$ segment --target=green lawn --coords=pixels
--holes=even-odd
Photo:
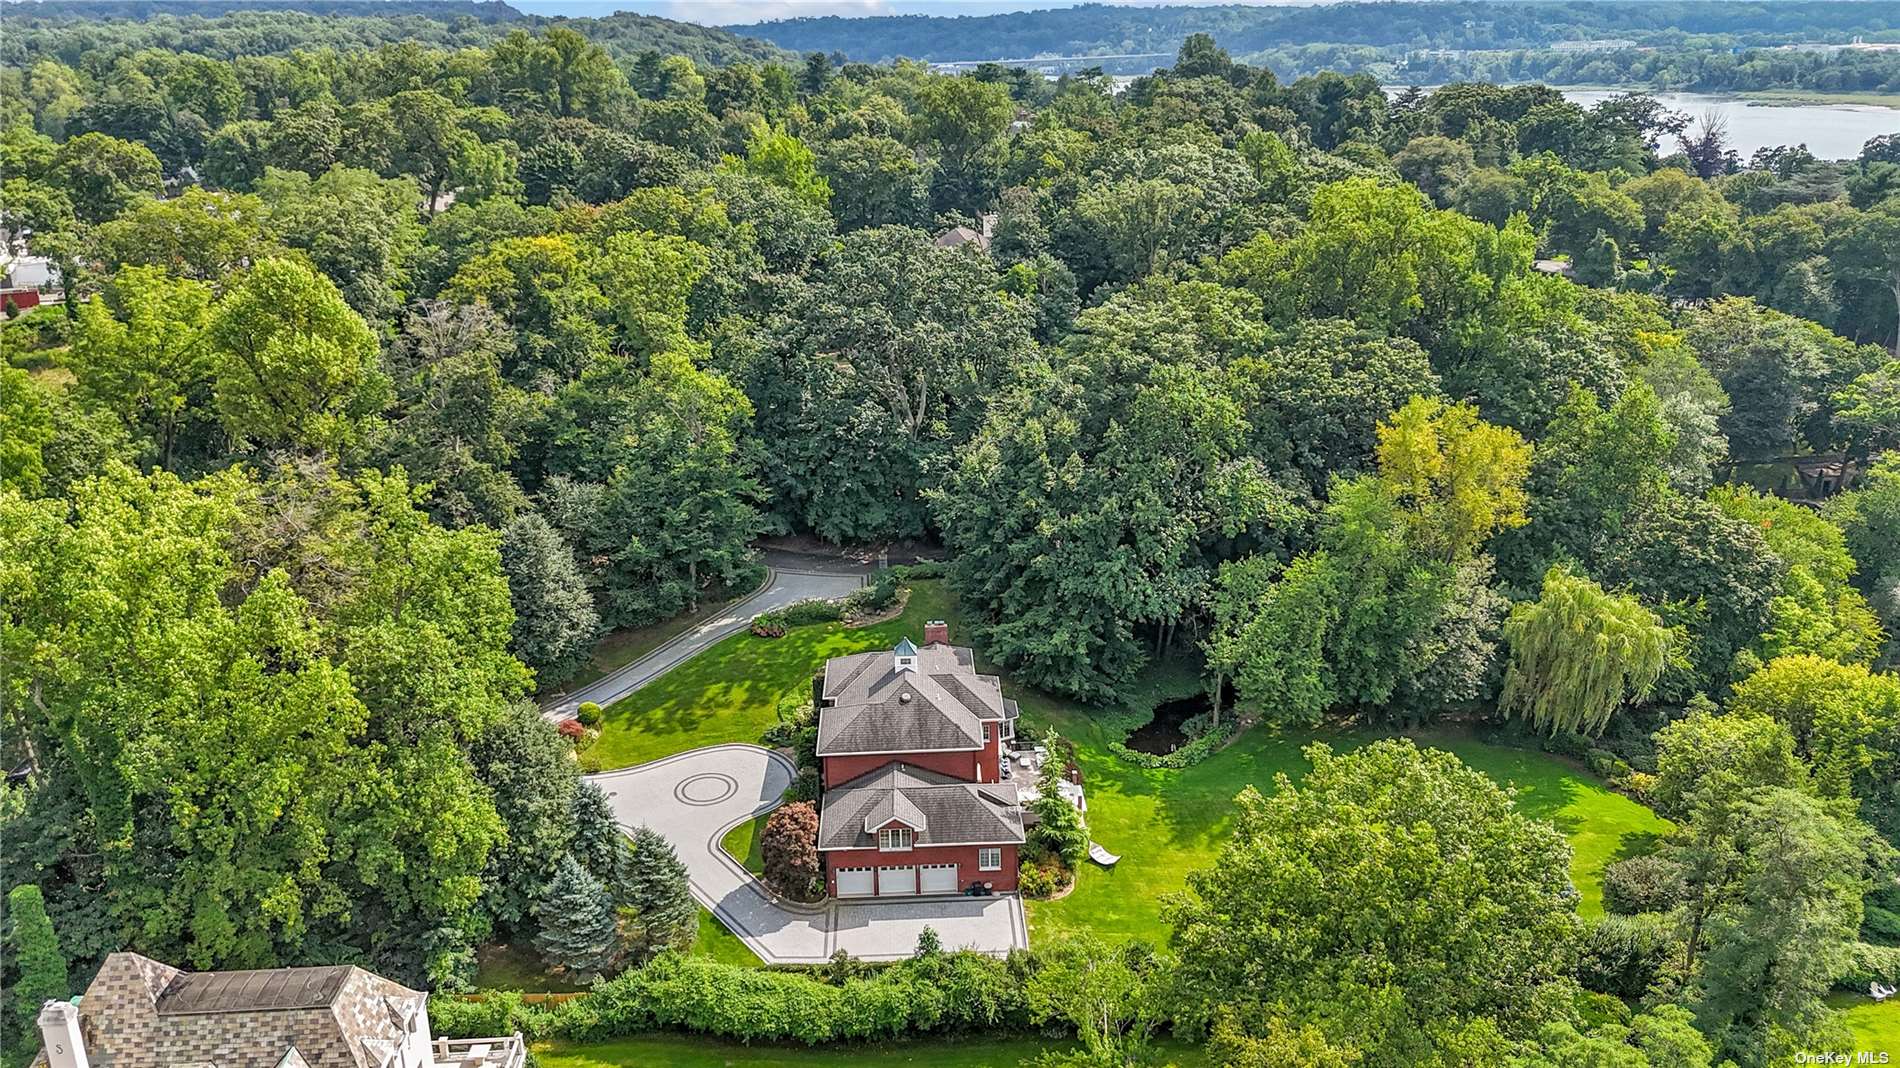
[[[698,931],[691,955],[706,957],[722,963],[753,967],[762,964],[761,960],[735,935],[728,930],[710,911],[702,907],[699,911]]]
[[[1854,1038],[1856,1052],[1887,1053],[1895,1063],[1900,1063],[1900,997],[1877,1003],[1862,994],[1837,994],[1829,997],[1829,1003],[1842,1012]]]
[[[1034,694],[1018,694],[1026,714],[1037,727],[1048,723],[1075,742],[1084,773],[1091,838],[1123,858],[1113,870],[1085,863],[1074,891],[1060,900],[1028,902],[1032,934],[1085,928],[1105,937],[1162,940],[1167,932],[1159,914],[1162,896],[1185,888],[1187,873],[1212,863],[1227,832],[1232,798],[1249,784],[1271,793],[1277,772],[1296,779],[1309,767],[1300,750],[1318,740],[1343,751],[1378,737],[1368,732],[1316,731],[1279,734],[1256,728],[1204,762],[1180,771],[1137,768],[1111,755],[1103,728],[1084,709]],[[1519,802],[1532,815],[1552,821],[1569,839],[1574,851],[1571,874],[1582,895],[1580,911],[1587,916],[1601,914],[1601,871],[1614,859],[1648,850],[1669,825],[1645,807],[1609,790],[1591,776],[1548,754],[1488,745],[1460,735],[1424,735],[1420,743],[1450,750],[1470,765],[1517,789]],[[1151,691],[1176,693],[1193,682],[1176,677],[1151,680]]]
[[[933,1068],[1007,1068],[1046,1052],[1068,1049],[1071,1044],[1027,1038],[991,1038],[962,1036],[929,1040],[811,1048],[765,1045],[751,1046],[693,1035],[658,1034],[587,1045],[553,1044],[536,1049],[541,1068],[739,1068],[786,1068],[847,1062],[859,1068],[884,1068],[901,1065],[929,1065]],[[1168,1042],[1160,1046],[1166,1063],[1191,1068],[1207,1063],[1200,1050],[1185,1043]]]
[[[896,619],[861,629],[835,623],[797,628],[781,638],[765,639],[744,632],[725,639],[607,709],[600,737],[588,754],[603,769],[631,766],[690,749],[726,742],[757,742],[764,730],[776,722],[776,707],[781,695],[800,687],[832,657],[892,645],[901,636],[921,637],[924,620],[944,617],[951,610],[950,599],[938,581],[915,582],[904,612]]]
[[[761,838],[765,825],[771,814],[764,813],[751,820],[741,823],[728,832],[722,839],[722,848],[731,856],[742,863],[746,870],[758,876],[763,874]]]
[[[1030,729],[1052,725],[1076,743],[1086,777],[1092,838],[1124,858],[1112,871],[1085,864],[1074,893],[1058,901],[1028,903],[1031,926],[1036,933],[1086,928],[1105,937],[1161,939],[1160,898],[1185,887],[1187,872],[1211,864],[1227,829],[1232,798],[1249,783],[1271,791],[1276,772],[1296,777],[1307,768],[1300,749],[1316,739],[1345,750],[1378,736],[1363,731],[1271,732],[1257,728],[1200,765],[1178,771],[1142,769],[1119,760],[1105,748],[1110,739],[1090,710],[1013,686],[1007,688],[1022,704]],[[961,637],[954,600],[938,581],[916,582],[903,615],[884,624],[858,629],[832,624],[798,628],[779,639],[731,636],[608,710],[602,735],[593,750],[604,767],[628,766],[708,744],[756,740],[775,720],[778,698],[806,681],[830,657],[893,644],[900,635],[919,636],[925,619],[949,619],[954,640]],[[1601,913],[1601,872],[1613,859],[1647,850],[1669,825],[1643,806],[1604,787],[1591,775],[1548,754],[1488,745],[1461,734],[1425,735],[1423,742],[1449,749],[1473,766],[1518,789],[1519,802],[1533,815],[1550,820],[1569,837],[1575,853],[1572,868],[1585,916]],[[1178,667],[1152,673],[1143,686],[1150,699],[1190,692],[1198,684],[1190,671]],[[729,832],[723,845],[756,872],[757,820]]]
[[[704,604],[700,608],[648,626],[616,631],[605,636],[595,646],[588,665],[558,687],[559,692],[568,692],[593,682],[643,657],[675,637],[718,615],[739,600],[751,596],[755,589],[748,589],[733,596],[714,595],[714,599]]]

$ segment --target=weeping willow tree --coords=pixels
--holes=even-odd
[[[1511,653],[1500,706],[1508,714],[1521,714],[1552,734],[1566,730],[1593,736],[1601,733],[1618,706],[1648,694],[1664,669],[1673,644],[1673,634],[1658,617],[1630,596],[1608,592],[1586,577],[1555,566],[1547,572],[1539,601],[1517,606],[1503,628]]]

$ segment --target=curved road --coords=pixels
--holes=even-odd
[[[1026,923],[1020,899],[1013,894],[978,899],[960,896],[806,905],[777,899],[720,846],[731,828],[777,806],[795,771],[783,756],[755,745],[733,743],[692,750],[634,767],[587,777],[606,792],[618,822],[628,829],[644,824],[671,841],[687,869],[693,894],[766,963],[822,963],[841,949],[862,960],[892,960],[911,956],[924,926],[934,928],[946,948],[967,947],[998,954],[1027,945]]]
[[[591,702],[607,707],[723,638],[749,625],[756,616],[803,600],[840,598],[865,584],[865,570],[837,564],[843,570],[827,570],[819,560],[793,557],[769,567],[766,584],[756,593],[696,627],[677,636],[637,660],[573,691],[557,694],[543,705],[544,716],[553,723],[573,718],[580,703]]]

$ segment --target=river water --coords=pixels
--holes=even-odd
[[[1758,148],[1805,143],[1815,156],[1826,159],[1856,158],[1867,141],[1878,135],[1900,133],[1900,109],[1867,104],[1764,104],[1729,97],[1684,93],[1655,93],[1655,97],[1668,108],[1686,113],[1696,120],[1711,110],[1726,119],[1729,141],[1744,161]],[[1586,107],[1617,94],[1612,90],[1565,90],[1566,98]]]
[[[1726,120],[1728,141],[1745,162],[1757,148],[1805,143],[1815,156],[1826,159],[1856,158],[1867,141],[1878,135],[1900,133],[1900,109],[1870,104],[1765,104],[1732,97],[1690,93],[1652,93],[1666,108],[1685,113],[1696,121],[1712,110]],[[1566,98],[1586,107],[1629,90],[1599,89],[1562,89]],[[1404,89],[1392,85],[1387,91],[1396,94]],[[1665,144],[1662,149],[1666,154],[1673,147]]]

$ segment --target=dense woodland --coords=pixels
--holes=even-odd
[[[944,61],[1051,56],[1107,57],[1173,52],[1188,35],[1206,32],[1238,57],[1289,78],[1325,72],[1369,73],[1391,83],[1436,85],[1455,81],[1532,82],[1726,92],[1797,90],[1833,93],[1900,91],[1900,54],[1874,52],[1794,52],[1778,46],[1804,43],[1900,40],[1900,16],[1891,4],[1645,2],[1633,3],[1350,3],[1308,6],[1137,7],[1099,4],[975,17],[800,18],[732,28],[802,52],[823,51],[876,62],[904,58]],[[1144,74],[1156,64],[1153,58],[1102,58],[1103,70]]]
[[[123,946],[198,968],[351,959],[442,990],[467,982],[474,946],[501,936],[579,954],[605,894],[632,928],[634,969],[559,1026],[598,1036],[608,1017],[703,1028],[742,998],[782,998],[805,1040],[964,1026],[1070,1026],[1094,1063],[1124,1063],[1164,1026],[1236,1064],[1768,1065],[1838,1035],[1823,994],[1900,968],[1900,681],[1893,673],[1900,608],[1900,137],[1831,163],[1793,146],[1738,160],[1715,129],[1631,95],[1585,111],[1545,88],[1464,84],[1390,101],[1372,79],[1331,74],[1283,81],[1193,37],[1170,67],[1117,93],[1108,79],[804,61],[713,65],[655,51],[620,55],[568,27],[459,40],[242,46],[245,12],[209,21],[218,48],[171,49],[153,24],[8,36],[0,153],[6,227],[63,270],[67,300],[9,320],[0,375],[0,625],[6,754],[27,780],[0,792],[0,861],[9,889],[9,1035],[36,996]],[[1390,742],[1316,763],[1300,786],[1242,798],[1233,844],[1173,910],[1171,947],[1052,946],[1025,962],[921,961],[868,978],[842,963],[828,980],[726,971],[671,956],[687,923],[663,843],[624,843],[529,696],[573,673],[602,632],[661,621],[756,579],[752,540],[771,532],[849,543],[941,541],[971,637],[1013,682],[1113,709],[1158,662],[1192,662],[1256,730],[1322,723],[1496,723],[1602,756],[1604,775],[1678,823],[1658,853],[1616,867],[1614,916],[1579,921],[1562,838],[1452,756]],[[1859,477],[1815,508],[1752,489],[1736,463],[1837,454]],[[993,241],[946,247],[932,237],[994,213]],[[1302,873],[1313,855],[1357,858],[1321,887]]]

